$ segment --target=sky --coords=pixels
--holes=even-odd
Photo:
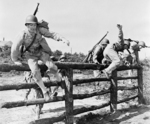
[[[37,3],[40,3],[38,11],[36,15],[39,20],[43,19],[49,23],[50,30],[55,32],[66,38],[66,39],[70,41],[70,45],[69,47],[64,44],[60,42],[57,42],[49,38],[46,38],[47,41],[52,50],[60,50],[64,52],[70,52],[74,53],[74,52],[87,54],[89,50],[91,50],[94,45],[105,35],[107,31],[109,32],[106,38],[107,38],[112,42],[117,42],[118,30],[116,26],[117,24],[121,24],[123,26],[124,38],[130,38],[134,40],[145,41],[146,45],[150,45],[150,0],[0,0],[0,40],[3,40],[4,37],[7,42],[7,40],[14,41],[17,34],[25,28],[25,20],[27,16],[33,14],[36,7]],[[141,57],[150,57],[150,49],[146,48],[140,51]]]

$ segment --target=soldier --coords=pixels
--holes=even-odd
[[[124,42],[130,42],[130,48],[127,50],[129,51],[127,55],[126,50],[124,53],[127,57],[130,56],[131,56],[132,60],[130,64],[135,65],[139,64],[139,57],[138,52],[143,48],[148,47],[144,44],[146,43],[142,41],[137,41],[129,39],[125,39]]]
[[[130,39],[126,39],[129,41],[130,41],[130,48],[129,49],[131,57],[132,55],[132,60],[131,64],[134,65],[138,65],[139,63],[139,57],[138,53],[141,49],[146,47],[146,46],[145,42],[141,41],[135,41],[134,39],[134,41]],[[132,76],[133,74],[133,70],[129,70],[128,72],[128,76]],[[132,79],[129,79],[128,84],[132,84]]]
[[[25,30],[21,32],[15,41],[12,45],[11,52],[11,57],[14,63],[17,65],[21,66],[24,60],[26,60],[33,75],[33,77],[35,81],[41,89],[45,100],[47,101],[50,99],[50,95],[49,91],[45,86],[42,80],[42,79],[39,67],[38,66],[38,60],[42,60],[44,64],[48,67],[47,74],[48,75],[52,74],[55,75],[57,82],[60,82],[62,78],[61,74],[58,73],[58,69],[57,67],[50,58],[51,52],[51,51],[47,43],[43,37],[42,36],[49,38],[51,38],[57,41],[61,41],[65,43],[69,46],[69,41],[65,39],[57,34],[51,31],[50,31],[44,27],[38,26],[38,22],[37,17],[36,17],[33,15],[29,15],[26,19],[26,20],[25,24],[26,28]],[[25,48],[24,52],[22,53],[23,55],[22,59],[21,57],[21,53],[20,48],[22,44]],[[31,46],[30,47],[30,48],[27,47]],[[28,50],[25,49],[29,48],[28,49]],[[32,46],[31,44],[32,42]]]
[[[134,65],[139,64],[139,58],[138,51],[142,50],[141,49],[146,47],[145,42],[141,41],[133,41],[129,43],[131,44],[129,50],[131,54],[132,58],[133,56],[133,60],[132,64],[136,64]]]
[[[119,51],[123,51],[125,49],[129,49],[130,45],[130,42],[124,42],[123,36],[122,25],[118,24],[117,26],[119,30],[118,41],[119,42],[112,43],[107,45],[107,46],[104,51],[104,58],[108,58],[106,59],[111,60],[111,64],[105,69],[104,68],[103,72],[107,77],[108,78],[112,77],[111,76],[112,71],[113,71],[121,64],[121,60],[118,54]]]
[[[102,64],[102,59],[104,58],[103,53],[104,50],[109,43],[109,40],[105,38],[106,39],[102,39],[104,40],[99,44],[98,44],[93,53],[93,58],[92,58],[94,63],[98,64]]]
[[[92,57],[93,55],[92,59],[94,63],[98,64],[102,64],[102,61],[104,57],[103,54],[103,52],[106,47],[109,43],[109,40],[105,38],[106,39],[103,39],[101,43],[97,45],[94,51]],[[94,77],[98,77],[100,75],[100,71],[98,70],[94,70],[93,73],[94,73]]]

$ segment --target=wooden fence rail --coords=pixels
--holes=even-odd
[[[65,115],[64,113],[59,117],[55,117],[54,119],[50,118],[45,119],[41,119],[31,122],[33,124],[40,124],[42,121],[42,124],[47,124],[53,121],[59,121],[63,119],[65,119],[66,124],[73,124],[73,115],[75,115],[75,113],[73,107],[73,101],[76,99],[81,99],[88,98],[93,96],[102,95],[110,93],[110,101],[109,101],[105,104],[101,106],[91,106],[79,112],[79,109],[76,113],[77,115],[77,113],[99,109],[110,105],[110,110],[114,112],[117,108],[117,104],[133,99],[137,98],[138,96],[139,103],[144,103],[143,94],[143,87],[142,68],[138,66],[133,66],[129,67],[123,66],[119,68],[115,71],[113,73],[113,80],[110,80],[106,78],[99,78],[79,79],[73,79],[73,69],[83,70],[89,70],[89,69],[93,70],[102,69],[106,66],[100,65],[84,63],[71,63],[67,62],[63,63],[56,62],[56,66],[57,65],[59,69],[64,69],[65,71],[65,81],[61,82],[64,84],[65,95],[63,96],[58,96],[46,102],[45,101],[44,99],[40,99],[24,101],[6,102],[1,104],[0,108],[10,108],[17,107],[26,106],[45,103],[61,101],[65,100],[65,104],[66,110]],[[81,84],[86,83],[95,82],[98,81],[109,81],[111,85],[109,89],[106,89],[98,92],[94,92],[87,94],[73,94],[73,85]],[[4,85],[0,85],[0,91],[11,90],[16,90],[33,88],[37,88],[37,85],[33,82],[29,84],[24,83],[10,84]],[[5,72],[10,72],[11,70],[22,71],[30,71],[28,66],[26,65],[21,66],[6,64],[0,64],[0,71]],[[136,90],[134,89],[138,89],[138,95],[118,101],[117,98],[117,90]],[[127,79],[137,79],[138,81],[138,86],[130,87],[118,87],[118,80],[125,80]],[[137,76],[127,77],[117,77],[117,71],[129,70],[131,69],[136,69],[138,74]],[[56,84],[52,82],[44,82],[46,86],[51,87],[51,86],[55,86]],[[44,65],[40,65],[41,69],[46,71],[47,67]]]
[[[65,100],[65,96],[58,96],[56,97],[55,97],[46,102],[45,101],[43,98],[32,100],[24,101],[24,100],[12,102],[6,102],[2,103],[0,107],[3,108],[10,108],[17,107],[26,106],[38,104],[53,102],[56,102]],[[90,94],[73,94],[73,99],[82,99],[89,98],[94,96],[103,95],[111,92],[109,91],[111,90],[103,90],[103,91],[88,93]]]
[[[18,90],[23,89],[36,88],[38,87],[36,83],[34,82],[29,83],[31,84],[24,83],[20,82],[22,83],[16,83],[18,84],[14,83],[2,85],[0,83],[0,91],[11,90]],[[76,85],[81,84],[94,82],[99,81],[109,81],[109,79],[105,78],[90,78],[88,79],[77,79],[73,80],[73,85]],[[132,76],[134,77],[118,77],[117,80],[134,79],[136,79],[139,77],[135,76]],[[56,83],[47,81],[48,82],[44,81],[44,83],[47,87],[56,86]],[[63,80],[62,83],[64,82]]]

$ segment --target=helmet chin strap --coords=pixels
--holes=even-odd
[[[32,29],[28,27],[28,31],[31,33],[35,33],[34,34],[36,33],[36,29]]]

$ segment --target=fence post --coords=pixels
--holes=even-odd
[[[143,69],[141,66],[138,70],[137,68],[138,73],[137,71],[138,77],[138,100],[139,104],[144,104],[145,102],[143,95]]]
[[[66,114],[66,119],[65,117],[66,124],[73,124],[73,69],[66,69],[65,71],[65,75],[63,76],[65,80],[64,89],[65,87],[64,91],[65,89],[65,100]]]
[[[117,71],[116,70],[112,72],[111,86],[110,89],[110,111],[113,112],[117,110]]]

